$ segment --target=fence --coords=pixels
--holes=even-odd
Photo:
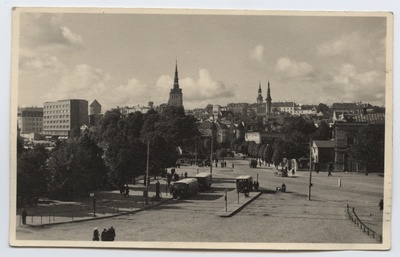
[[[28,214],[26,218],[26,224],[48,224],[62,222],[66,222],[70,221],[88,219],[93,218],[95,214],[97,216],[95,217],[113,215],[117,214],[121,212],[128,212],[134,209],[131,207],[124,207],[126,208],[107,206],[96,206],[96,212],[94,213],[94,207],[89,208],[89,207],[71,210],[56,211],[50,212],[36,213]],[[22,218],[21,215],[19,222],[22,226]]]
[[[351,221],[357,225],[364,233],[367,233],[367,235],[370,235],[381,243],[382,243],[382,235],[378,233],[371,229],[362,222],[358,217],[355,211],[355,209],[354,207],[350,207],[348,203],[347,205],[347,213]]]

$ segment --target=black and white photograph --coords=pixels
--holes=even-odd
[[[389,12],[328,12],[236,10],[101,8],[49,8],[17,7],[12,10],[11,150],[10,245],[16,246],[158,249],[265,250],[387,250],[391,248],[393,91],[393,14]]]

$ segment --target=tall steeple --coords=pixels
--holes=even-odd
[[[267,91],[266,104],[266,109],[267,115],[270,115],[271,113],[272,100],[270,90],[270,83],[268,79],[268,87]]]
[[[174,89],[179,89],[179,83],[178,72],[177,63],[177,59],[176,61],[176,67],[175,72],[174,85]]]
[[[183,107],[183,97],[182,90],[183,89],[179,88],[179,82],[178,73],[177,62],[176,60],[175,75],[173,88],[170,90],[170,94],[168,104],[170,106]]]
[[[257,103],[262,103],[263,101],[261,86],[261,82],[259,82],[259,86],[257,100],[256,98]]]

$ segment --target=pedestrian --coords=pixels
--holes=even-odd
[[[129,188],[128,184],[126,184],[125,189],[125,196],[129,196]]]
[[[218,167],[218,162],[215,162],[215,167]]]
[[[22,224],[25,225],[26,225],[26,219],[27,215],[28,215],[26,210],[24,209],[23,209],[21,214],[22,220]]]
[[[106,228],[104,228],[101,234],[101,241],[107,241],[107,233]]]
[[[286,192],[286,185],[283,183],[281,186],[281,188],[282,192]]]
[[[294,177],[295,173],[294,168],[292,168],[292,174]]]
[[[99,241],[99,232],[97,226],[95,229],[94,227],[93,236],[92,240],[95,241]]]
[[[232,163],[232,170],[234,167],[234,163]]]
[[[185,179],[186,178],[188,177],[188,173],[186,171],[184,174]]]
[[[380,210],[383,210],[384,204],[383,199],[381,199],[378,205]]]
[[[157,179],[156,186],[156,197],[158,198],[160,195],[160,184],[158,180]]]
[[[114,241],[116,234],[115,235],[115,230],[112,225],[107,231],[107,240],[105,241]]]

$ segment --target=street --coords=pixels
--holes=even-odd
[[[312,173],[312,182],[311,201],[307,201],[309,175],[309,171],[298,171],[294,176],[290,172],[289,177],[278,177],[274,175],[275,168],[262,166],[254,169],[249,168],[247,160],[227,158],[227,168],[213,167],[213,183],[211,189],[188,199],[173,199],[154,207],[137,213],[104,219],[42,227],[18,226],[16,238],[23,240],[67,240],[84,241],[91,240],[93,230],[96,226],[100,231],[113,225],[116,231],[116,241],[210,242],[271,242],[294,243],[378,243],[378,241],[364,233],[347,218],[346,203],[353,207],[360,219],[378,233],[382,234],[382,213],[378,208],[379,201],[383,196],[383,178],[375,174],[336,173],[328,177],[326,172]],[[252,175],[255,181],[259,176],[260,189],[264,193],[230,218],[222,218],[215,214],[225,210],[225,189],[227,189],[227,205],[238,202],[235,186],[235,178],[240,175]],[[177,170],[178,174],[187,172],[189,177],[193,177],[198,172],[209,171],[209,167],[182,166]],[[275,192],[275,188],[283,183],[287,184],[287,193]],[[163,198],[170,197],[163,191]],[[337,183],[341,178],[341,188]],[[235,166],[231,168],[232,161]]]

